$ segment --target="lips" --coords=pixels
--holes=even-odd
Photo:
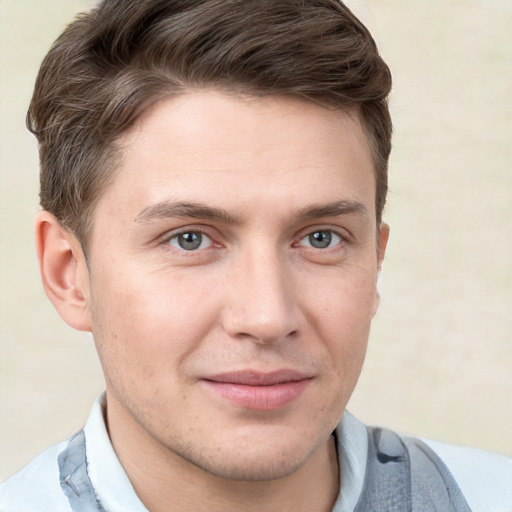
[[[261,410],[276,410],[292,404],[310,384],[313,376],[293,370],[282,370],[271,372],[259,372],[250,370],[225,373],[206,377],[202,381],[206,388],[218,398],[222,400],[243,408]]]

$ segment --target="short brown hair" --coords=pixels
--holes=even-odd
[[[330,107],[356,110],[369,141],[375,164],[377,221],[380,221],[387,194],[387,167],[391,144],[392,127],[387,102],[391,86],[391,75],[367,29],[342,2],[335,0],[104,0],[89,13],[79,15],[57,40],[42,63],[27,117],[27,126],[38,138],[40,150],[40,205],[50,212],[86,246],[95,203],[113,178],[116,160],[116,141],[152,103],[194,88],[215,88],[253,95],[284,95],[302,97]]]

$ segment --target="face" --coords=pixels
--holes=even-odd
[[[263,99],[239,98],[215,92],[196,92],[155,105],[120,142],[123,157],[117,177],[98,202],[90,243],[88,302],[91,326],[106,377],[110,430],[135,428],[171,457],[177,457],[218,476],[247,480],[270,479],[294,473],[326,442],[339,420],[356,383],[363,362],[371,320],[377,307],[376,282],[379,259],[372,158],[357,117],[297,99],[275,97]],[[387,233],[380,233],[383,246]]]

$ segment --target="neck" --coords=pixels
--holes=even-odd
[[[208,472],[167,449],[137,424],[123,423],[123,427],[119,429],[120,422],[109,420],[109,431],[115,451],[139,498],[150,512],[176,512],[186,510],[207,510],[211,512],[251,511],[282,512],[330,512],[338,495],[340,481],[335,443],[332,436],[315,450],[303,466],[295,472],[283,478],[266,481],[239,481],[222,478]]]

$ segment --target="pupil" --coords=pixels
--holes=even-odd
[[[178,236],[178,240],[180,247],[186,250],[192,250],[196,249],[200,246],[202,241],[202,237],[201,233],[192,232],[184,233]]]
[[[309,239],[312,246],[316,248],[325,248],[329,246],[331,242],[332,238],[332,234],[327,231],[318,231],[309,235]]]

